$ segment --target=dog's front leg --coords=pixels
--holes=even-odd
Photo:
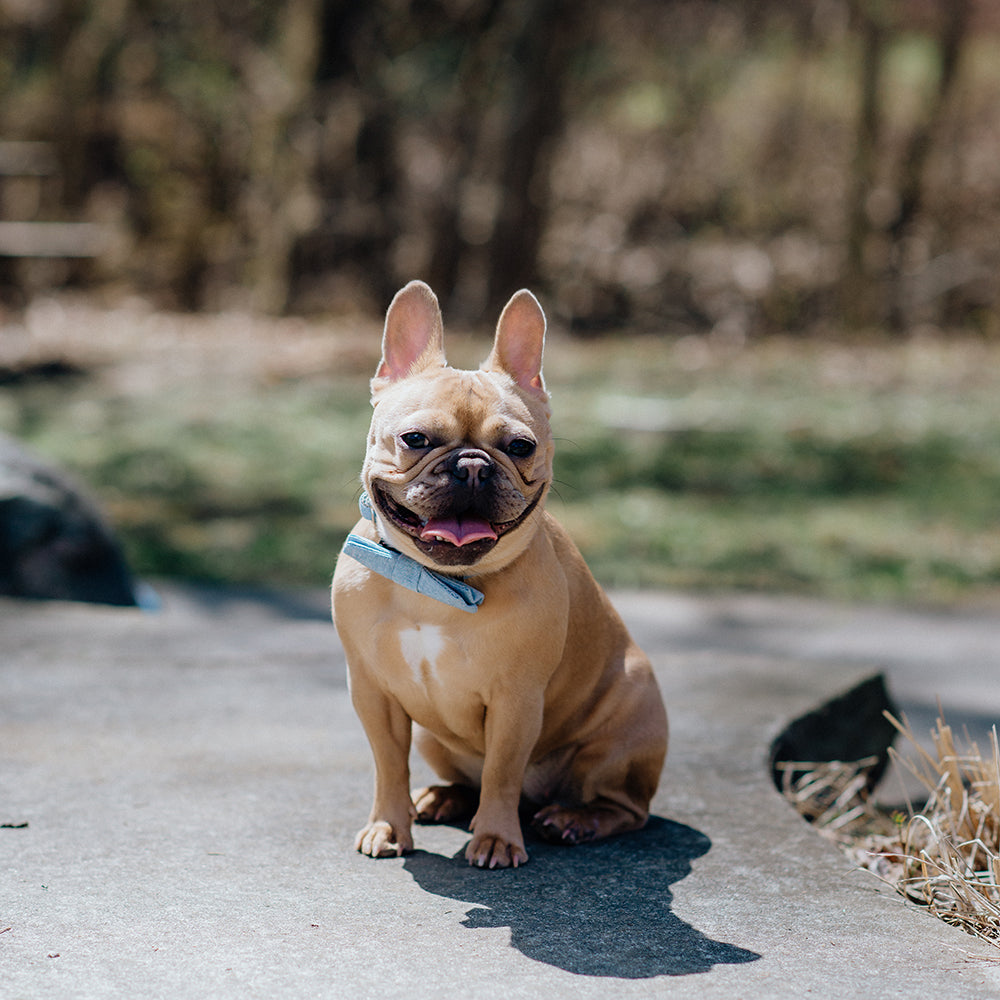
[[[352,699],[372,749],[375,767],[375,782],[373,803],[368,823],[357,835],[355,847],[362,853],[374,857],[398,856],[413,849],[411,824],[415,814],[409,791],[409,757],[412,729],[411,719],[397,701],[388,695],[363,671],[352,671],[350,688]]]
[[[518,814],[518,808],[528,761],[541,731],[543,711],[543,699],[540,693],[537,699],[503,698],[487,706],[485,717],[485,752],[479,807],[469,826],[474,835],[466,850],[466,856],[470,864],[480,867],[515,867],[528,861]]]

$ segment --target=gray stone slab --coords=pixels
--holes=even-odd
[[[672,717],[672,746],[649,828],[600,845],[567,849],[529,842],[532,862],[518,871],[482,872],[461,861],[465,832],[449,827],[417,828],[417,850],[407,858],[375,861],[354,853],[351,839],[367,813],[372,770],[367,745],[349,704],[342,653],[317,595],[233,594],[166,588],[161,613],[69,605],[0,601],[0,823],[30,825],[0,830],[0,963],[4,997],[419,997],[658,996],[684,998],[876,998],[921,995],[1000,998],[997,952],[911,906],[850,863],[795,816],[773,789],[766,770],[769,742],[789,720],[886,665],[893,688],[988,713],[997,701],[966,701],[963,692],[986,680],[995,697],[1000,629],[983,620],[975,641],[948,618],[930,630],[964,650],[945,674],[912,638],[928,620],[915,614],[909,631],[881,618],[868,624],[869,644],[852,642],[870,611],[796,602],[699,601],[674,595],[618,594],[618,604],[653,658]]]

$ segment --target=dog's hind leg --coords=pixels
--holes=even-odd
[[[597,840],[620,833],[641,828],[645,824],[648,814],[628,809],[606,800],[597,800],[582,806],[574,807],[554,804],[544,807],[535,814],[531,822],[532,829],[541,837],[549,842],[571,845]]]
[[[460,759],[427,730],[416,727],[415,741],[420,752],[438,776],[450,784],[433,785],[414,791],[412,797],[416,812],[416,822],[454,824],[470,820],[477,810],[479,802],[479,778],[482,761],[471,757]]]
[[[567,844],[583,843],[642,828],[648,819],[650,801],[655,791],[663,757],[658,747],[654,746],[633,758],[599,762],[584,750],[576,756],[563,784],[553,796],[553,801],[536,812],[531,821],[532,827],[539,836],[551,842]]]
[[[447,785],[431,785],[413,792],[413,800],[416,811],[416,821],[422,823],[463,824],[475,814],[479,801],[479,790],[466,785],[456,783]]]

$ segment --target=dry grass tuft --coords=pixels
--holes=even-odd
[[[868,831],[880,815],[868,798],[869,773],[878,765],[878,758],[873,756],[856,761],[804,762],[776,762],[775,767],[782,775],[781,791],[801,815],[826,836],[841,844],[852,841],[862,830]]]
[[[940,715],[931,734],[935,753],[922,749],[904,716],[901,721],[885,714],[916,752],[909,757],[890,750],[894,760],[916,777],[928,792],[924,807],[890,814],[868,796],[868,774],[878,764],[875,758],[852,762],[784,763],[776,765],[784,776],[782,791],[796,809],[822,833],[840,845],[861,866],[891,885],[907,899],[927,907],[930,913],[1000,948],[1000,747],[995,726],[991,735],[989,752],[984,758],[974,741],[963,754],[957,750],[954,734]]]

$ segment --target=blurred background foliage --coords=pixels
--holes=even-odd
[[[546,365],[558,441],[553,504],[603,581],[621,586],[748,587],[854,598],[945,601],[1000,593],[1000,280],[1000,5],[988,0],[283,0],[0,0],[0,425],[91,483],[119,530],[138,573],[251,583],[323,585],[352,523],[381,315],[394,290],[415,276],[428,280],[442,301],[455,363],[477,365],[498,306],[523,284],[538,291],[552,322]],[[69,230],[5,230],[17,222],[72,224]]]
[[[32,204],[24,185],[5,184],[4,218],[61,218],[99,223],[110,236],[97,259],[6,261],[8,291],[68,282],[128,287],[179,309],[251,308],[271,313],[380,309],[399,285],[418,274],[437,289],[450,316],[479,319],[523,284],[541,288],[558,317],[578,332],[610,329],[715,330],[732,337],[836,324],[904,331],[928,324],[996,333],[1000,260],[1000,8],[989,0],[405,0],[1,0],[0,5],[0,137],[51,144],[58,169]]]

